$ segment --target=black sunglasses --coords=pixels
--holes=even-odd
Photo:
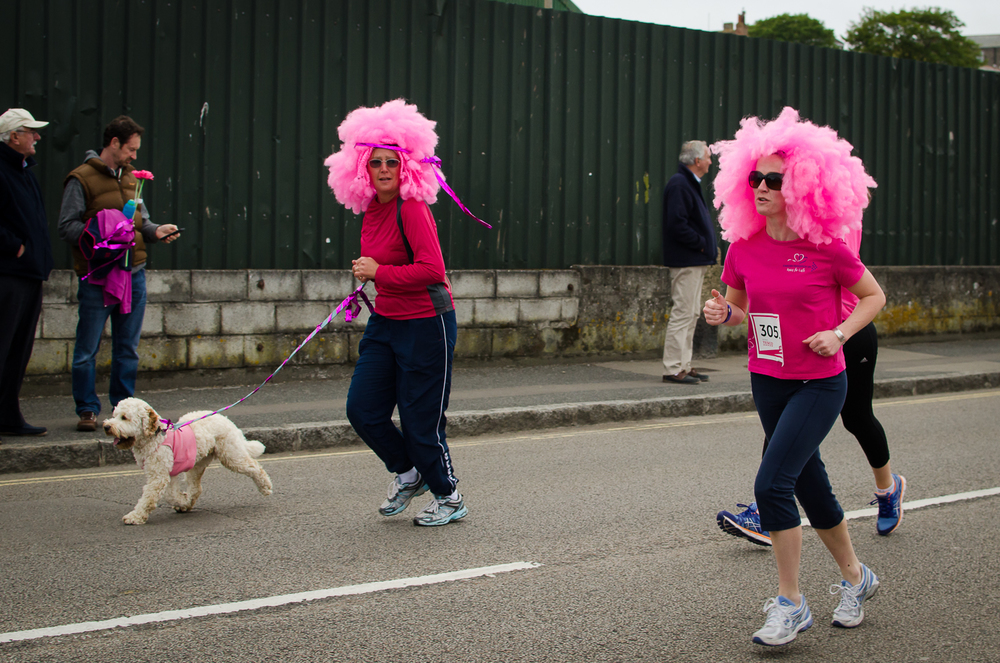
[[[758,171],[752,171],[748,177],[748,182],[752,189],[756,189],[760,186],[761,182],[766,182],[768,190],[777,191],[781,190],[783,177],[781,173],[772,172],[765,175]]]
[[[400,164],[400,160],[395,158],[385,159],[386,160],[374,158],[368,161],[369,168],[377,169],[381,168],[383,161],[384,161],[388,168],[393,169],[397,168]]]

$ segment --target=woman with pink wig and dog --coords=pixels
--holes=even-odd
[[[716,290],[703,309],[708,324],[736,326],[748,319],[748,366],[754,400],[767,442],[754,487],[761,528],[770,532],[778,574],[778,595],[765,602],[766,624],[752,635],[754,643],[783,646],[813,624],[812,614],[798,583],[803,531],[795,498],[839,567],[843,579],[830,590],[841,597],[833,614],[832,625],[848,628],[858,626],[864,618],[863,604],[879,589],[879,578],[856,557],[842,509],[832,489],[818,448],[840,413],[848,390],[842,343],[867,327],[886,301],[882,289],[844,239],[861,228],[862,213],[875,182],[865,171],[861,160],[850,155],[852,147],[831,129],[800,120],[796,110],[787,108],[772,122],[746,117],[734,139],[711,146],[719,156],[715,201],[724,238],[731,241],[721,279],[728,285],[725,298]],[[842,317],[842,288],[859,298],[850,316]]]
[[[423,116],[416,107],[399,98],[375,108],[360,107],[349,114],[338,129],[342,148],[324,161],[330,172],[328,181],[338,201],[356,213],[364,211],[359,257],[352,261],[354,277],[363,283],[371,281],[378,293],[362,339],[347,399],[347,415],[355,431],[394,475],[379,514],[392,517],[404,511],[412,499],[430,490],[434,499],[412,519],[419,526],[441,526],[461,519],[469,513],[457,486],[445,430],[457,328],[454,305],[435,223],[428,205],[435,203],[440,185],[435,171],[436,123]],[[398,408],[401,429],[390,420],[394,408]]]

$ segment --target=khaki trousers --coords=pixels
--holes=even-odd
[[[673,306],[669,316],[664,344],[663,363],[666,375],[674,375],[691,370],[693,339],[697,321],[703,308],[701,297],[703,281],[709,265],[691,267],[669,268]]]

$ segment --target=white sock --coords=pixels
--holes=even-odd
[[[884,489],[877,488],[876,494],[883,495],[887,495],[894,491],[895,487],[895,482],[893,476],[891,485],[888,488]]]
[[[449,500],[455,500],[459,499],[460,495],[456,488],[452,493],[444,498],[444,499]]]
[[[419,474],[415,467],[408,470],[408,471],[398,475],[398,479],[401,484],[411,484],[415,482],[419,476]]]

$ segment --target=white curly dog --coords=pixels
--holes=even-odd
[[[261,494],[268,496],[273,492],[270,478],[255,458],[262,454],[266,448],[259,441],[247,440],[239,428],[223,415],[216,414],[192,423],[187,427],[193,430],[197,448],[192,469],[170,477],[175,464],[174,450],[165,444],[165,426],[157,412],[141,399],[128,398],[119,402],[109,419],[103,422],[104,433],[115,438],[115,447],[132,450],[136,463],[145,471],[146,482],[141,496],[134,509],[123,517],[123,523],[130,525],[143,525],[166,489],[166,501],[178,512],[190,511],[202,493],[201,480],[203,473],[216,457],[225,468],[252,478]],[[196,411],[183,415],[177,423],[190,421],[206,415],[209,411]],[[187,491],[182,488],[186,476]]]

